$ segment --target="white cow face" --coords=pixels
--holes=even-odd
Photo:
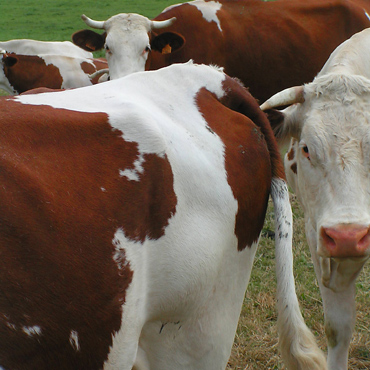
[[[109,67],[109,73],[112,80],[136,72],[145,70],[145,66],[150,50],[151,50],[149,37],[150,23],[148,19],[139,15],[133,14],[117,14],[104,23],[107,34],[104,46]]]
[[[302,204],[305,214],[307,238],[314,258],[319,258],[322,282],[325,286],[334,290],[342,290],[355,279],[370,254],[370,86],[352,86],[353,82],[348,81],[343,91],[343,81],[323,81],[318,80],[304,87],[304,102],[293,105],[282,111],[284,118],[282,129],[283,135],[293,137],[290,149],[285,158],[285,164],[288,181]]]

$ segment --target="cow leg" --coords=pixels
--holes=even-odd
[[[141,334],[145,321],[145,299],[140,299],[144,296],[141,293],[144,289],[145,280],[139,278],[145,274],[139,265],[134,274],[132,282],[126,293],[126,299],[122,307],[122,318],[120,330],[113,335],[113,339],[108,358],[104,366],[104,370],[145,370],[149,369],[148,363],[145,352],[140,348],[139,343]]]
[[[137,330],[131,325],[126,325],[126,323],[123,323],[121,330],[114,336],[108,359],[104,365],[104,370],[113,370],[117,369],[126,370],[145,370],[148,368],[143,365],[141,353],[138,344],[141,330]]]
[[[323,301],[325,320],[325,328],[328,344],[328,370],[346,370],[348,363],[348,351],[355,323],[355,285],[354,281],[346,291],[336,293],[320,285],[320,288]]]
[[[306,231],[307,237],[321,294],[323,303],[325,323],[325,328],[328,345],[328,370],[348,370],[348,351],[355,323],[355,280],[344,290],[339,292],[335,292],[327,288],[323,285],[321,280],[322,274],[319,258],[316,251],[316,232],[311,228],[307,227]]]
[[[144,350],[139,346],[138,348],[136,360],[134,366],[132,370],[150,370],[150,365],[146,354]]]

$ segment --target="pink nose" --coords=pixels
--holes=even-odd
[[[370,246],[370,228],[364,226],[353,224],[340,224],[333,227],[321,227],[321,236],[323,245],[330,257],[338,258],[361,257],[365,256]]]

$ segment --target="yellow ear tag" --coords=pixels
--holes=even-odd
[[[167,54],[171,53],[172,49],[170,45],[168,43],[162,50],[162,54]]]

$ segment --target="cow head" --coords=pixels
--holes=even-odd
[[[7,74],[8,69],[14,66],[18,61],[15,54],[8,53],[4,50],[0,50],[0,89],[2,89],[8,93],[13,95],[18,93],[13,87],[10,83]]]
[[[324,286],[336,291],[345,289],[357,276],[370,253],[370,81],[360,76],[333,74],[329,74],[317,78],[310,84],[285,90],[275,95],[260,107],[264,110],[276,107],[290,105],[282,111],[272,110],[268,111],[277,136],[280,140],[291,138],[291,146],[285,158],[285,164],[288,181],[297,195],[304,209],[306,225],[306,234],[313,258],[317,258],[321,271],[321,279]]]
[[[76,32],[72,35],[72,39],[75,44],[88,51],[95,51],[105,48],[111,79],[115,79],[139,71],[144,71],[148,56],[151,50],[155,50],[164,53],[169,53],[181,48],[184,43],[184,37],[172,32],[166,32],[158,35],[154,35],[154,31],[168,27],[176,21],[176,17],[163,21],[152,21],[145,17],[137,14],[127,14],[123,13],[114,16],[105,21],[95,21],[82,14],[82,18],[86,24],[95,29],[101,29],[105,31],[102,35],[90,30],[84,30]]]

